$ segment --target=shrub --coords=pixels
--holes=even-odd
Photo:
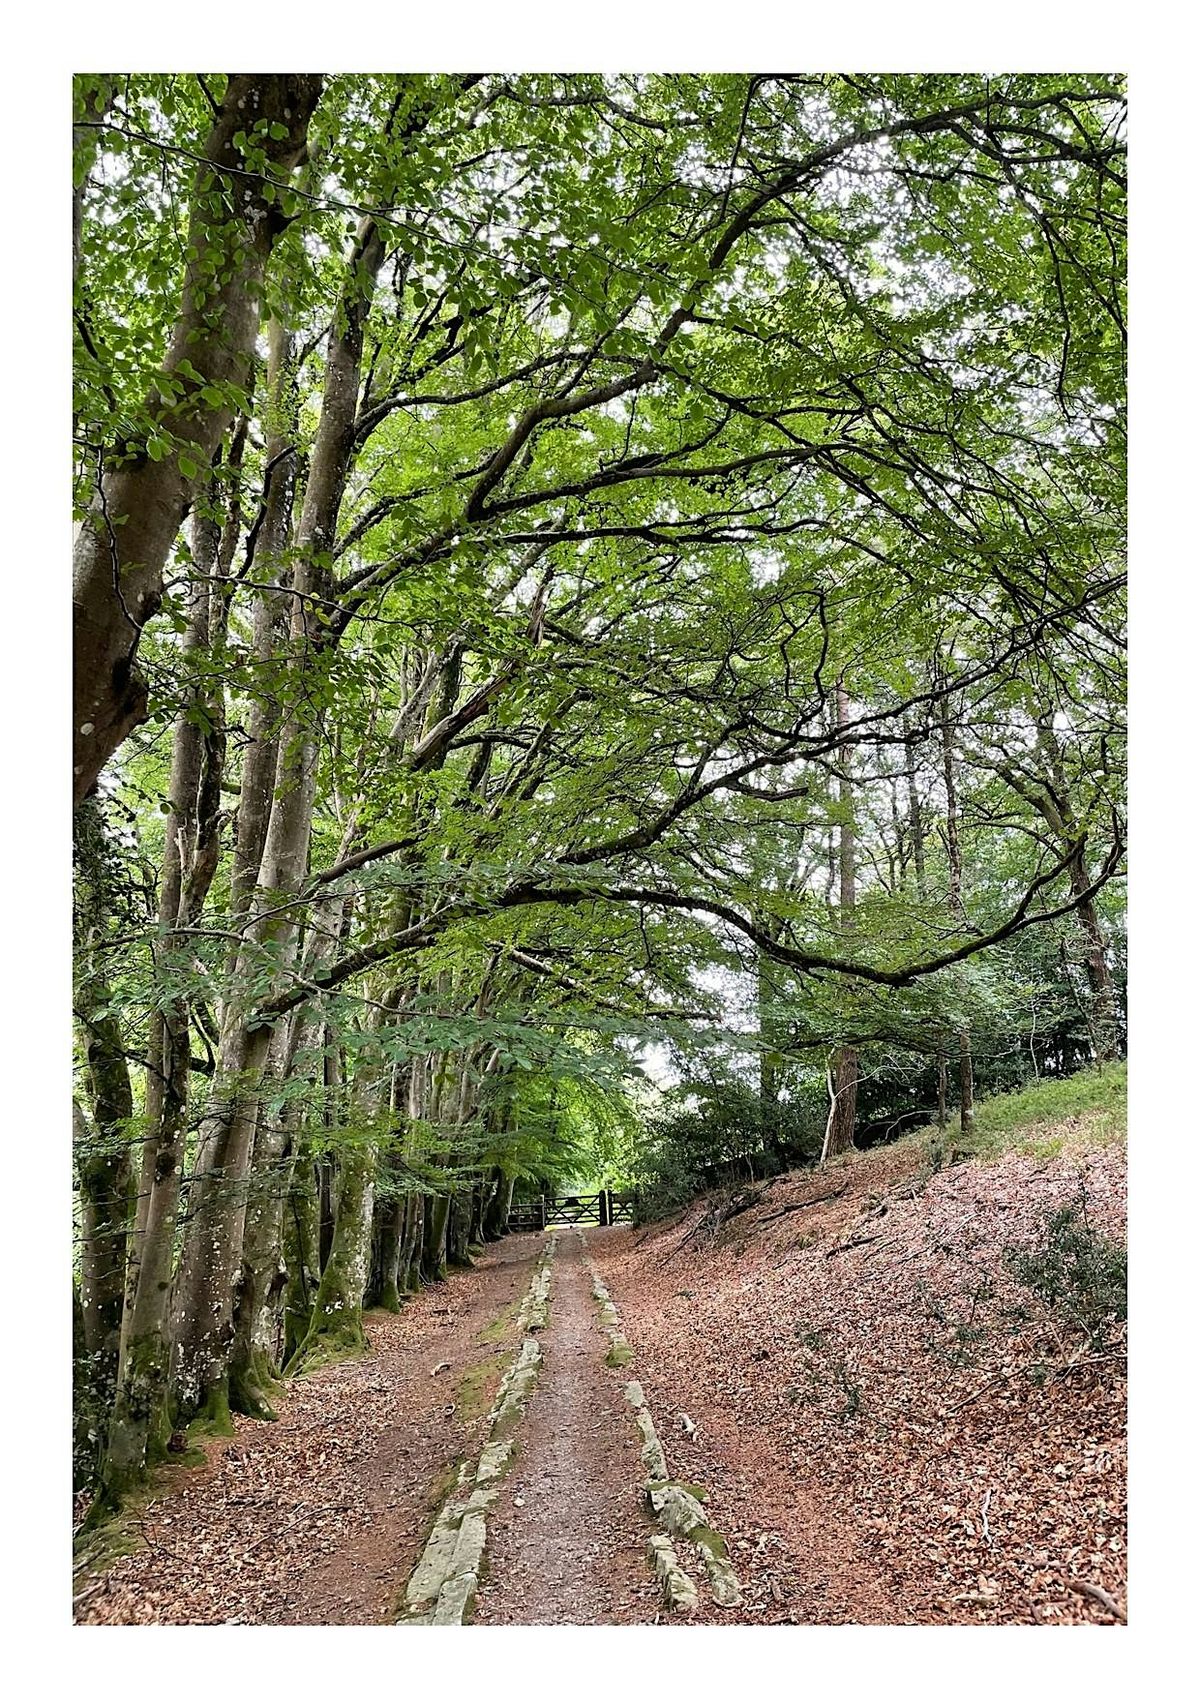
[[[1039,1239],[1025,1249],[1009,1248],[1005,1253],[1005,1264],[1012,1277],[1032,1292],[1063,1335],[1083,1335],[1094,1349],[1116,1324],[1127,1318],[1127,1254],[1125,1245],[1098,1232],[1088,1219],[1086,1190],[1082,1186],[1078,1194],[1064,1205],[1045,1214]]]

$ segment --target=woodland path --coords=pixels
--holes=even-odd
[[[583,1234],[575,1229],[557,1234],[548,1329],[540,1337],[543,1359],[536,1387],[517,1432],[518,1454],[489,1520],[486,1567],[475,1610],[474,1624],[628,1624],[653,1622],[662,1611],[661,1595],[646,1563],[646,1540],[652,1528],[641,1505],[642,1470],[636,1428],[622,1394],[629,1372],[604,1366],[609,1341],[599,1326]]]
[[[486,1547],[473,1619],[475,1624],[631,1624],[768,1619],[842,1621],[895,1618],[876,1580],[839,1547],[835,1505],[798,1501],[775,1456],[754,1445],[716,1411],[698,1383],[680,1384],[669,1360],[641,1346],[656,1331],[650,1313],[668,1299],[625,1264],[633,1243],[627,1227],[555,1232],[548,1324],[540,1334],[542,1366],[517,1428],[515,1456],[488,1518]],[[473,1463],[485,1442],[487,1414],[518,1343],[516,1316],[546,1238],[519,1235],[488,1248],[477,1267],[419,1292],[398,1315],[368,1315],[369,1354],[304,1376],[288,1385],[275,1424],[238,1418],[234,1438],[208,1439],[206,1467],[169,1469],[162,1493],[131,1522],[128,1554],[77,1585],[76,1618],[82,1624],[387,1624],[394,1620],[434,1519],[464,1457]],[[639,1436],[623,1391],[632,1376],[643,1381],[670,1460],[704,1483],[749,1592],[744,1609],[717,1609],[692,1553],[680,1557],[700,1586],[700,1611],[689,1617],[668,1615],[646,1560],[648,1536],[657,1529],[641,1503],[644,1478]],[[606,1367],[608,1342],[592,1292],[593,1260],[620,1305],[636,1358],[631,1367]],[[703,1440],[688,1445],[679,1437],[680,1398],[688,1398]]]

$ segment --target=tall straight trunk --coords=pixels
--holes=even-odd
[[[836,693],[836,722],[843,739],[840,755],[839,799],[842,811],[838,850],[839,908],[842,931],[847,934],[853,930],[856,897],[856,862],[857,848],[853,790],[849,770],[850,755],[843,742],[850,723],[848,695],[843,678],[839,678]],[[852,1046],[843,1045],[835,1052],[830,1089],[830,1105],[821,1160],[825,1160],[853,1149],[857,1107],[858,1053]]]
[[[447,1261],[450,1266],[468,1267],[472,1265],[468,1249],[470,1234],[472,1203],[471,1191],[458,1191],[452,1196],[447,1221]]]
[[[189,1048],[186,1011],[173,1006],[164,1017],[159,1065],[163,1081],[161,1107],[154,1142],[155,1155],[131,1315],[122,1339],[120,1378],[101,1476],[103,1489],[98,1502],[116,1503],[141,1480],[146,1464],[164,1455],[169,1428],[166,1407],[169,1342],[167,1326],[183,1146],[186,1132],[187,1082]]]
[[[319,76],[234,74],[230,79],[197,170],[191,205],[181,307],[162,368],[174,381],[152,391],[146,402],[151,422],[144,445],[106,467],[92,510],[79,528],[74,555],[74,655],[73,770],[75,805],[92,790],[109,757],[147,713],[148,690],[135,665],[141,630],[161,605],[164,567],[199,480],[204,478],[233,415],[228,403],[211,404],[214,395],[249,390],[265,266],[282,224],[275,183],[289,175],[306,147],[308,125],[322,86]],[[237,136],[262,122],[270,128],[255,138],[267,161],[267,174],[249,171]]]
[[[1093,1056],[1098,1065],[1116,1059],[1119,1047],[1116,992],[1108,962],[1106,941],[1094,897],[1088,893],[1090,885],[1086,861],[1086,835],[1081,833],[1072,798],[1061,744],[1049,718],[1043,718],[1038,727],[1038,745],[1051,778],[1031,798],[1062,847],[1073,846],[1068,868],[1071,891],[1077,902],[1075,911],[1083,942],[1083,959],[1089,982],[1090,998],[1087,1020]]]
[[[264,1104],[256,1131],[249,1186],[241,1265],[234,1312],[234,1332],[229,1371],[230,1409],[263,1418],[274,1418],[271,1395],[283,1364],[284,1336],[283,1306],[288,1273],[283,1253],[285,1200],[290,1189],[296,1149],[288,1103],[278,1109]],[[304,1010],[276,1028],[266,1072],[272,1085],[282,1085],[291,1075]]]
[[[450,1201],[449,1193],[437,1193],[425,1197],[423,1241],[420,1269],[423,1280],[429,1283],[445,1282],[447,1274],[446,1240]]]
[[[147,1462],[160,1455],[169,1423],[165,1404],[169,1350],[169,1302],[189,1098],[190,1010],[186,995],[176,995],[151,1012],[145,1089],[145,1135],[123,1315],[118,1383],[102,1476],[104,1505],[116,1502],[140,1477]],[[210,691],[197,684],[188,705],[206,704],[208,731],[201,730],[197,714],[185,710],[175,725],[160,884],[156,964],[168,978],[182,965],[184,942],[177,930],[199,917],[216,867],[220,783],[224,752],[223,716]],[[196,512],[192,525],[193,581],[184,650],[189,658],[206,652],[221,621],[217,527],[209,514]]]
[[[128,1137],[133,1104],[127,1065],[111,1041],[118,1036],[115,1019],[98,1019],[89,1035],[88,1058],[93,1082],[93,1121],[89,1121],[78,1101],[73,1101],[75,1160],[80,1202],[80,1258],[73,1372],[77,1427],[76,1462],[80,1484],[94,1479],[101,1453],[104,1430],[116,1392],[132,1197]]]
[[[970,1032],[965,1029],[959,1032],[960,1128],[965,1135],[971,1131],[974,1121],[974,1082]]]
[[[958,922],[965,923],[966,915],[963,893],[963,862],[958,826],[958,804],[954,726],[947,697],[943,694],[939,705],[942,739],[943,769],[946,797],[946,841],[949,870],[948,896],[951,913]],[[964,1020],[958,1031],[960,1130],[965,1134],[970,1132],[973,1122],[974,1078],[969,1020]]]
[[[406,1116],[408,1104],[410,1063],[393,1062],[388,1070],[386,1183],[388,1192],[382,1198],[376,1193],[375,1265],[372,1295],[378,1305],[392,1312],[399,1311],[407,1287],[405,1241],[409,1194],[406,1188],[401,1188],[402,1166],[395,1141],[399,1126]]]
[[[348,1148],[340,1158],[336,1217],[331,1250],[316,1293],[307,1333],[289,1367],[293,1371],[313,1362],[359,1352],[366,1347],[361,1310],[369,1269],[375,1162],[375,1150],[369,1146]]]
[[[98,853],[106,827],[99,807],[91,804],[76,815],[75,848],[79,881],[78,926],[84,961],[74,987],[75,1013],[83,1031],[88,1111],[73,1099],[74,1157],[79,1199],[80,1257],[80,1352],[75,1362],[77,1389],[86,1395],[97,1436],[89,1441],[93,1456],[99,1452],[100,1434],[112,1404],[118,1373],[121,1329],[133,1197],[130,1153],[134,1100],[121,1023],[116,1016],[104,951],[91,947],[106,923],[106,881]]]
[[[756,992],[758,1027],[758,1077],[760,1110],[764,1148],[776,1168],[783,1169],[786,1156],[778,1135],[778,1112],[782,1056],[780,1048],[781,1020],[778,1005],[781,993],[779,966],[760,948],[756,960]],[[782,924],[776,915],[762,913],[758,915],[759,926],[776,940],[782,933]]]
[[[948,1086],[948,1063],[944,1045],[940,1041],[936,1058],[937,1070],[937,1122],[939,1129],[945,1129],[947,1122]]]
[[[319,1207],[316,1168],[311,1156],[302,1149],[294,1168],[284,1208],[284,1253],[287,1266],[287,1283],[284,1295],[284,1363],[288,1365],[307,1335],[316,1294],[320,1283]]]
[[[291,535],[297,473],[296,440],[296,399],[291,339],[273,319],[268,329],[266,480],[262,518],[255,550],[255,569],[262,586],[255,603],[251,647],[252,664],[259,687],[253,698],[247,720],[230,886],[230,915],[237,919],[248,911],[261,871],[278,765],[280,714],[267,685],[273,670],[280,666],[290,619],[289,598],[278,590],[289,574],[284,562]]]
[[[1089,881],[1082,851],[1070,861],[1069,873],[1072,891],[1078,899],[1076,913],[1084,944],[1084,961],[1091,993],[1089,1025],[1093,1051],[1097,1065],[1115,1060],[1119,1052],[1119,1039],[1116,990],[1108,961],[1106,941],[1094,897],[1087,894]]]
[[[420,1191],[413,1189],[406,1198],[404,1232],[402,1240],[397,1282],[401,1291],[415,1291],[420,1286],[420,1272],[423,1256],[425,1209],[425,1197]]]
[[[511,1209],[515,1178],[504,1173],[503,1169],[497,1167],[494,1171],[494,1186],[483,1213],[482,1228],[484,1242],[497,1241],[506,1234],[508,1216]]]
[[[923,899],[926,892],[925,832],[923,813],[917,785],[915,745],[910,745],[907,754],[907,804],[912,863],[918,896]]]
[[[376,1203],[374,1255],[371,1296],[377,1305],[391,1312],[398,1312],[402,1304],[402,1288],[400,1276],[407,1199],[403,1193],[395,1193]]]

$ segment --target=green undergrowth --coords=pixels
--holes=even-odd
[[[1099,1070],[1090,1068],[1062,1079],[1047,1079],[1015,1092],[984,1098],[977,1104],[973,1128],[964,1135],[954,1121],[940,1134],[936,1127],[922,1134],[929,1142],[931,1163],[936,1167],[958,1159],[995,1160],[1010,1153],[1048,1160],[1125,1142],[1127,1122],[1127,1066],[1116,1062]]]

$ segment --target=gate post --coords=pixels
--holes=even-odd
[[[544,1232],[546,1230],[547,1218],[547,1206],[545,1193],[541,1193],[539,1197],[539,1209],[540,1225],[539,1229]]]
[[[607,1190],[601,1190],[598,1197],[599,1205],[599,1222],[601,1226],[606,1226],[611,1223],[611,1211],[609,1194]]]

